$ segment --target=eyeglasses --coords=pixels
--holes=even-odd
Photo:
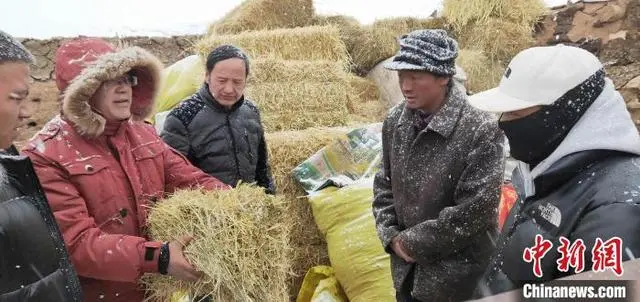
[[[107,81],[106,84],[110,85],[108,86],[115,85],[127,85],[131,87],[134,87],[138,85],[138,79],[135,75],[128,73],[126,74],[113,80]]]

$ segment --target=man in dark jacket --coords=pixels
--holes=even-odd
[[[459,301],[469,298],[493,251],[488,234],[496,230],[500,186],[503,178],[504,138],[491,115],[474,109],[467,104],[466,95],[451,79],[455,72],[455,59],[457,55],[457,43],[442,30],[419,30],[402,37],[399,52],[385,68],[398,71],[401,89],[406,100],[391,110],[383,125],[383,167],[375,177],[373,209],[379,236],[386,251],[390,253],[393,278],[398,301]]]
[[[503,77],[499,87],[471,97],[471,104],[480,109],[502,113],[499,124],[509,140],[511,155],[520,161],[511,179],[519,196],[506,221],[494,255],[476,293],[479,298],[522,287],[526,283],[544,282],[583,271],[612,269],[618,273],[617,264],[640,254],[640,137],[626,109],[624,100],[606,76],[601,63],[593,54],[580,48],[559,45],[547,47],[535,47],[523,51],[512,60]]]
[[[232,186],[236,186],[241,181],[245,183],[254,183],[265,188],[268,193],[275,193],[275,187],[270,170],[266,145],[259,111],[255,104],[243,96],[249,71],[249,58],[239,49],[230,45],[223,45],[213,50],[208,56],[206,64],[206,80],[200,90],[175,108],[166,119],[161,136],[165,142],[186,156],[193,164],[209,174]]]
[[[70,262],[63,240],[29,159],[24,156],[20,156],[12,144],[18,133],[18,129],[30,115],[26,101],[28,95],[29,65],[33,60],[31,54],[17,41],[0,30],[0,301],[81,301],[80,283]]]

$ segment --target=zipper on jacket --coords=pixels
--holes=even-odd
[[[231,137],[232,147],[235,161],[237,177],[236,181],[238,181],[241,179],[239,162],[238,157],[237,147],[231,126],[230,119],[230,113],[227,113],[226,118],[226,122],[230,137]],[[233,184],[234,187],[237,184]]]
[[[248,132],[245,127],[244,132],[245,140],[248,147],[248,153],[250,161],[253,162],[254,158],[254,156],[252,152],[252,147],[249,138]]]

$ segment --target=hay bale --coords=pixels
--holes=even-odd
[[[274,177],[278,193],[287,195],[294,198],[307,195],[298,184],[291,176],[291,171],[301,163],[323,147],[331,143],[348,132],[348,128],[337,127],[339,128],[310,128],[298,131],[286,131],[267,133],[265,135],[271,166],[271,170]]]
[[[475,93],[496,87],[499,83],[503,75],[504,69],[497,61],[491,61],[481,50],[465,49],[460,49],[457,60],[457,64],[461,66],[465,71],[467,75],[467,88],[470,93]]]
[[[380,92],[376,84],[373,80],[366,78],[351,75],[349,78],[349,83],[351,91],[347,107],[349,111],[349,121],[362,123],[381,122],[386,115],[388,108],[385,103],[381,100]]]
[[[297,294],[305,274],[311,267],[319,265],[329,265],[328,253],[325,242],[315,223],[310,205],[305,197],[306,193],[292,177],[290,171],[323,147],[331,143],[348,132],[348,128],[311,128],[306,130],[296,131],[289,131],[266,133],[266,139],[271,166],[271,170],[276,184],[277,194],[284,195],[287,201],[287,217],[293,217],[294,225],[290,243],[293,248],[292,263],[292,274],[289,280],[292,297]]]
[[[354,106],[349,116],[349,121],[348,125],[358,124],[369,123],[383,122],[388,112],[389,108],[384,105],[385,104],[378,100],[359,100],[352,106]]]
[[[264,83],[248,86],[246,95],[257,103],[260,108],[263,123],[266,131],[298,130],[313,127],[324,126],[329,127],[345,125],[347,120],[348,84],[339,82],[318,83],[314,82],[284,82],[280,83]]]
[[[166,302],[171,294],[177,290],[187,290],[193,295],[211,295],[214,301],[285,301],[288,297],[287,277],[290,271],[291,248],[289,243],[294,217],[290,219],[282,219],[286,214],[286,203],[282,197],[266,195],[262,188],[240,184],[236,189],[230,190],[206,192],[195,190],[178,192],[168,199],[157,204],[150,212],[148,223],[151,236],[154,240],[174,240],[184,235],[190,235],[195,238],[185,250],[185,255],[194,266],[205,273],[205,277],[197,283],[182,282],[169,277],[154,275],[144,279],[151,297]]]
[[[286,60],[320,60],[339,61],[348,64],[349,60],[349,56],[345,45],[341,38],[340,33],[338,28],[334,26],[312,26],[290,29],[281,29],[258,31],[245,32],[235,35],[214,35],[199,41],[196,45],[196,51],[206,57],[210,51],[219,46],[225,44],[232,44],[243,49],[253,59],[263,56]]]
[[[246,0],[218,21],[211,25],[207,35],[216,34],[236,34],[246,31],[267,30],[281,28],[291,28],[307,26],[312,23],[314,13],[313,2],[310,0]]]
[[[251,62],[251,73],[248,80],[248,85],[273,82],[298,82],[302,80],[313,82],[344,82],[347,75],[343,63],[332,61],[315,61],[283,60],[272,58],[259,58]]]
[[[335,26],[339,29],[340,35],[346,46],[347,50],[350,55],[353,55],[354,51],[358,46],[359,40],[365,33],[363,28],[359,21],[353,17],[340,15],[334,15],[330,16],[315,16],[312,24],[322,26],[330,25]],[[353,72],[358,72],[356,64],[351,65]]]
[[[477,24],[469,25],[470,29],[461,34],[459,41],[463,48],[482,50],[491,60],[498,60],[501,64],[506,65],[516,54],[525,49],[535,45],[535,40],[533,36],[533,30],[532,26],[502,20],[495,18],[491,18],[482,25]]]
[[[403,17],[398,17],[394,18],[386,18],[377,20],[371,25],[375,28],[381,28],[392,31],[400,35],[408,33],[414,30],[423,29],[432,29],[436,28],[443,29],[447,29],[448,25],[445,19],[441,18],[425,18]]]
[[[419,29],[423,29],[444,28],[446,25],[443,19],[437,18],[420,19],[416,18],[390,18],[375,21],[373,24],[364,27],[359,31],[353,33],[345,42],[350,52],[351,57],[359,72],[363,74],[367,73],[378,63],[396,54],[399,48],[397,40],[401,36],[411,31]]]
[[[342,15],[315,15],[311,24],[319,26],[334,25],[339,28],[356,27],[361,26],[361,23],[354,17]]]
[[[357,99],[364,100],[376,100],[380,99],[380,93],[376,84],[373,80],[353,75],[350,75],[348,78],[349,85],[351,89],[353,94]]]
[[[487,22],[492,18],[501,19],[507,22],[533,26],[547,11],[545,3],[541,0],[444,0],[444,6],[443,15],[449,23],[454,29],[459,30],[472,23],[483,24]]]
[[[322,237],[318,232],[314,222],[310,208],[305,197],[306,193],[292,176],[291,171],[297,166],[325,146],[330,144],[347,133],[350,129],[340,127],[338,128],[311,128],[299,131],[286,131],[267,133],[265,135],[271,165],[271,169],[277,189],[277,194],[286,196],[289,203],[289,215],[302,218],[295,220],[302,223],[295,228],[299,235],[291,236],[292,240],[296,240],[304,244],[317,244],[323,242]]]

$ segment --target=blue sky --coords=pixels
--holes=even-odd
[[[222,16],[243,0],[71,0],[2,0],[2,16],[0,20],[0,29],[18,37],[47,38],[55,36],[70,37],[80,35],[104,36],[151,35],[165,35],[195,33],[202,33],[208,24]],[[314,0],[314,7],[319,14],[340,14],[353,16],[365,24],[373,22],[375,19],[398,16],[426,17],[441,6],[441,0],[373,0]],[[550,6],[566,3],[568,0],[544,0]]]

